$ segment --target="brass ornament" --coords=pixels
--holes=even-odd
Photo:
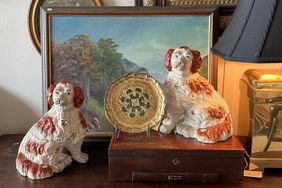
[[[140,73],[128,73],[115,81],[110,85],[106,92],[105,101],[105,113],[108,119],[115,128],[123,132],[136,133],[144,132],[159,125],[161,121],[164,114],[165,106],[165,97],[162,89],[157,81],[150,76],[146,74]]]
[[[168,6],[191,6],[189,7],[198,6],[236,6],[238,0],[167,0],[166,2]]]
[[[143,0],[143,6],[156,6],[156,0]]]

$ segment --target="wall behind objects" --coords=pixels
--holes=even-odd
[[[0,14],[0,134],[24,133],[41,115],[41,66],[41,59],[40,55],[34,47],[30,39],[28,28],[27,18],[30,1],[26,0],[22,1],[18,0],[0,1],[0,5],[1,9]]]
[[[0,134],[9,134],[26,133],[29,128],[41,117],[42,110],[42,106],[41,57],[33,45],[29,33],[27,16],[31,0],[1,0],[0,5],[1,9],[0,14]],[[104,4],[109,6],[118,5],[134,5],[134,0],[103,0]]]

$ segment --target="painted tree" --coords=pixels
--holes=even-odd
[[[108,39],[102,38],[97,42],[97,56],[95,57],[95,61],[92,66],[91,68],[93,84],[94,82],[98,87],[97,89],[101,92],[105,92],[106,87],[108,86],[110,82],[111,82],[119,76],[125,73],[125,71],[120,62],[121,62],[122,58],[122,54],[117,51],[118,45],[112,39]]]
[[[104,116],[103,103],[105,91],[111,81],[115,79],[119,76],[125,73],[125,71],[121,63],[122,58],[122,54],[118,52],[118,45],[111,39],[102,38],[96,43],[92,41],[89,35],[77,35],[61,44],[53,43],[52,48],[52,67],[54,79],[58,81],[63,80],[70,81],[79,86],[84,90],[86,101],[84,105],[85,109],[84,114],[90,124],[90,127],[95,128],[97,124],[105,124],[106,120]]]
[[[55,75],[57,75],[56,79],[59,80],[66,79],[76,83],[81,81],[85,81],[89,77],[91,64],[95,61],[96,53],[97,52],[96,48],[96,44],[92,41],[90,39],[89,35],[77,35],[62,44],[53,44],[53,49],[52,47],[53,52],[52,61],[54,66],[53,70],[55,71]]]

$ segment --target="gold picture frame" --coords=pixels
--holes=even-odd
[[[51,5],[50,2],[48,5],[48,0],[31,0],[31,2],[28,14],[28,26],[31,39],[35,47],[39,53],[41,53],[40,36],[40,21],[39,17],[40,11],[40,7],[45,5],[58,6],[65,6],[63,5],[72,6],[74,5],[70,3],[76,3],[75,6],[79,6],[79,2],[86,2],[86,1],[90,2],[93,6],[98,7],[102,6],[100,0],[64,0],[52,1]],[[69,5],[67,5],[68,1],[70,2]],[[60,2],[58,3],[56,5],[56,2]]]
[[[165,2],[167,6],[186,6],[190,7],[207,6],[212,6],[229,7],[235,7],[237,5],[238,1],[239,0],[166,0],[166,2]]]

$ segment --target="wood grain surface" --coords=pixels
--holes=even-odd
[[[17,188],[24,187],[49,188],[58,187],[62,188],[66,187],[71,188],[76,188],[81,187],[85,188],[89,187],[106,188],[111,187],[118,188],[122,187],[131,188],[142,188],[140,187],[153,188],[165,187],[174,188],[183,187],[203,188],[201,187],[210,188],[254,188],[252,187],[261,188],[279,188],[282,184],[282,171],[279,169],[270,169],[266,171],[262,180],[260,180],[249,178],[244,178],[242,184],[220,184],[184,183],[133,183],[129,182],[119,183],[110,183],[108,180],[108,160],[107,153],[109,142],[88,142],[83,144],[83,151],[89,154],[90,158],[87,164],[80,164],[73,162],[72,165],[65,169],[65,171],[50,178],[49,179],[33,181],[21,176],[16,170],[15,165],[15,161],[18,148],[20,142],[24,135],[2,135],[0,138],[0,188]]]

